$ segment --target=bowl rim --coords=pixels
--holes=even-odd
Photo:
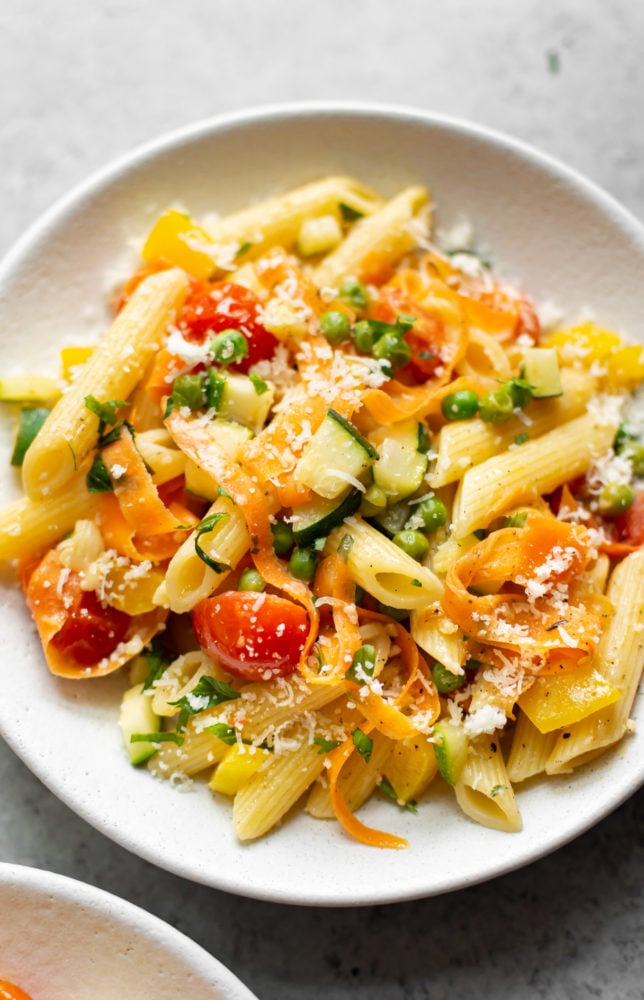
[[[15,888],[22,893],[27,892],[91,910],[96,914],[132,934],[137,934],[153,939],[169,956],[198,975],[211,986],[223,991],[220,995],[236,1000],[256,1000],[255,996],[228,967],[191,938],[161,918],[132,902],[103,888],[48,869],[2,861],[0,865],[0,902],[4,891]]]
[[[94,172],[53,203],[28,227],[0,262],[0,297],[2,287],[49,231],[64,222],[67,213],[79,211],[85,201],[100,194],[132,170],[151,162],[158,156],[210,135],[265,124],[294,121],[299,118],[385,120],[430,127],[448,133],[472,138],[529,163],[561,182],[583,199],[609,216],[616,226],[644,253],[644,227],[632,213],[594,181],[550,155],[523,141],[491,128],[457,117],[410,106],[378,102],[343,101],[297,101],[266,104],[204,118],[162,134],[125,152]],[[256,899],[299,905],[326,906],[349,906],[391,903],[445,893],[494,878],[526,865],[556,850],[585,832],[616,809],[644,783],[644,768],[641,773],[635,772],[604,798],[600,808],[596,808],[571,832],[566,831],[550,838],[545,846],[536,845],[522,854],[520,861],[501,855],[479,876],[430,890],[421,885],[416,892],[405,890],[402,894],[392,886],[386,891],[364,890],[357,899],[349,899],[341,893],[322,886],[318,896],[304,898],[276,884],[243,886],[223,871],[204,878],[184,863],[166,860],[160,863],[149,849],[132,843],[99,817],[48,778],[34,772],[56,796],[92,826],[136,855],[182,877],[225,891]],[[26,755],[9,743],[31,769],[32,764]]]

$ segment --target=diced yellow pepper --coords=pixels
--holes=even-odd
[[[404,803],[417,800],[434,778],[438,770],[438,766],[433,746],[425,736],[419,735],[395,742],[385,767],[384,773],[397,795],[399,800]]]
[[[613,351],[623,345],[621,338],[615,333],[601,328],[590,322],[586,322],[569,328],[556,330],[546,338],[544,342],[545,346],[556,347],[563,362],[581,361],[585,366],[590,367],[595,361],[603,361]]]
[[[58,380],[46,376],[34,375],[9,375],[0,379],[0,402],[52,402],[61,397],[61,388]]]
[[[634,389],[644,377],[644,349],[638,345],[631,345],[620,348],[606,359],[607,378],[610,384],[618,388]]]
[[[271,754],[267,749],[234,744],[226,754],[216,768],[209,782],[209,786],[213,791],[232,796],[258,771]]]
[[[63,377],[67,382],[71,382],[77,376],[79,368],[81,368],[92,354],[95,348],[89,347],[65,347],[61,349],[60,353]]]
[[[544,734],[573,724],[617,701],[621,696],[621,691],[605,679],[593,663],[589,661],[587,665],[558,674],[538,677],[533,685],[518,698],[518,705],[540,732]]]
[[[212,255],[214,248],[213,242],[209,235],[187,215],[175,210],[169,210],[160,216],[150,232],[143,248],[142,255],[147,264],[161,261],[179,267],[198,278],[208,279],[217,268]]]
[[[135,564],[121,566],[112,562],[104,572],[104,600],[110,605],[131,615],[137,615],[149,613],[157,608],[154,598],[156,591],[165,578],[164,571],[154,567],[143,573],[138,572]]]

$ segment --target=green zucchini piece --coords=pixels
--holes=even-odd
[[[317,539],[327,535],[345,519],[357,511],[362,501],[362,492],[356,488],[352,488],[345,497],[332,499],[317,498],[294,509],[294,518],[291,524],[295,541],[298,546],[303,547],[310,545]]]
[[[120,711],[120,725],[125,746],[132,764],[137,765],[142,763],[153,755],[157,751],[157,746],[150,742],[131,742],[131,736],[135,734],[147,734],[161,732],[161,719],[153,710],[151,696],[143,692],[143,684],[138,684],[125,691],[122,699]]]
[[[334,499],[346,493],[347,486],[360,479],[378,457],[378,452],[359,432],[352,424],[333,409],[329,409],[324,419],[304,451],[294,470],[294,479],[311,488],[323,498]]]
[[[257,433],[263,428],[274,400],[274,390],[272,386],[259,393],[253,380],[245,374],[218,371],[212,380],[212,391],[208,398],[208,402],[216,411],[218,416],[239,422]]]
[[[533,398],[549,398],[563,395],[557,352],[555,348],[530,348],[525,351],[520,377],[530,384]]]
[[[437,722],[433,730],[433,736],[437,741],[433,743],[437,764],[442,777],[451,785],[455,785],[460,777],[467,758],[469,742],[467,735],[462,727],[445,722]]]
[[[419,442],[423,439],[420,432],[422,427],[416,420],[408,420],[387,429],[386,436],[379,432],[377,443],[379,457],[373,467],[374,484],[382,489],[393,502],[404,499],[417,491],[421,486],[428,467],[428,456],[419,450]]]

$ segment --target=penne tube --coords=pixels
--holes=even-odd
[[[608,682],[621,689],[622,695],[619,700],[560,732],[546,766],[547,774],[564,773],[582,765],[622,738],[629,729],[629,716],[641,677],[644,664],[644,550],[640,549],[627,556],[615,569],[610,580],[607,594],[615,609],[615,613],[596,650],[593,661],[599,671]]]
[[[457,537],[462,537],[477,529],[487,526],[493,519],[537,494],[548,493],[588,471],[593,462],[611,447],[617,427],[617,422],[603,421],[591,413],[587,413],[517,448],[495,456],[467,471],[461,480],[454,500],[452,530]]]
[[[228,497],[220,496],[209,509],[206,519],[221,514],[222,518],[211,531],[200,534],[196,531],[191,532],[171,560],[167,570],[163,595],[163,601],[176,613],[188,612],[201,600],[209,596],[239,562],[250,547],[250,539],[244,518],[240,511]],[[195,545],[196,541],[210,559],[226,568],[215,570],[200,557]]]
[[[77,475],[69,481],[65,489],[53,496],[42,500],[33,500],[25,496],[0,509],[0,559],[7,560],[37,554],[54,544],[70,531],[79,519],[91,517],[97,506],[97,495],[87,492],[84,475]]]
[[[428,205],[429,193],[424,187],[409,187],[393,198],[374,214],[358,222],[347,237],[336,250],[326,256],[313,272],[313,279],[319,287],[334,287],[348,274],[363,279],[369,277],[369,268],[375,266],[379,269],[392,265],[418,242],[419,236],[426,235],[427,223],[422,214]]]
[[[384,605],[402,609],[418,609],[433,603],[442,597],[442,585],[429,568],[415,560],[374,528],[358,517],[345,518],[344,525],[337,529],[329,536],[328,545],[331,551],[336,551],[345,536],[349,536],[352,540],[346,556],[347,567],[353,579],[369,593]]]
[[[127,400],[143,374],[154,352],[160,348],[163,335],[183,300],[187,287],[187,277],[181,270],[174,269],[151,275],[141,283],[112,324],[106,335],[83,367],[77,379],[55,406],[25,456],[23,467],[23,483],[26,494],[32,499],[42,499],[55,493],[67,484],[96,443],[99,423],[98,417],[85,406],[85,397],[92,394],[100,403],[112,400]]]
[[[456,800],[464,813],[481,825],[506,832],[519,832],[522,828],[522,821],[500,748],[498,735],[477,737],[470,745],[467,759],[461,776],[455,787]]]
[[[467,470],[511,447],[519,435],[526,434],[531,441],[582,414],[596,387],[596,381],[587,372],[569,368],[561,371],[563,395],[553,399],[532,401],[526,408],[524,417],[515,416],[502,425],[491,425],[479,420],[447,423],[439,432],[436,443],[437,457],[428,476],[429,485],[434,489],[460,479]]]
[[[466,648],[462,632],[458,627],[445,616],[439,605],[412,611],[410,618],[410,630],[412,637],[419,646],[433,658],[455,674],[461,674],[463,670],[463,664],[466,658]]]
[[[513,734],[512,743],[507,763],[507,771],[509,779],[514,783],[519,783],[544,772],[548,761],[557,739],[557,732],[542,734],[532,723],[524,712],[519,712],[517,718]]]

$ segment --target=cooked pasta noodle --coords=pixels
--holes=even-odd
[[[627,737],[643,658],[644,444],[629,416],[633,386],[644,378],[644,357],[622,337],[587,324],[542,332],[533,302],[465,254],[444,254],[429,233],[429,191],[417,184],[386,198],[351,177],[327,177],[213,221],[168,209],[154,224],[104,340],[93,350],[66,350],[62,366],[70,384],[38,431],[32,414],[22,415],[14,456],[27,494],[0,512],[0,558],[15,561],[51,672],[81,681],[131,665],[119,722],[130,761],[177,785],[196,780],[230,804],[234,832],[243,843],[265,836],[301,801],[311,818],[335,818],[347,833],[367,845],[398,849],[407,843],[398,835],[366,826],[357,813],[376,794],[405,809],[429,808],[435,784],[446,781],[466,818],[503,831],[518,832],[523,823],[511,784],[568,771]]]

